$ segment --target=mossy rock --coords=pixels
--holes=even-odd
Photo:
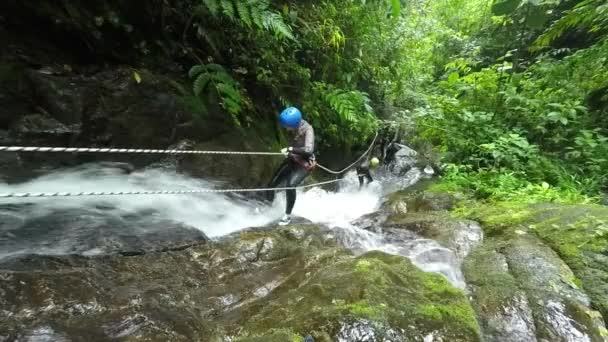
[[[457,197],[447,193],[423,191],[419,192],[400,191],[391,195],[383,205],[383,209],[387,214],[386,220],[382,223],[383,231],[390,234],[390,230],[397,229],[405,229],[419,236],[435,240],[456,253],[461,261],[473,247],[480,243],[483,238],[483,231],[477,222],[455,217],[448,210],[452,209],[457,201]]]
[[[588,293],[592,300],[592,305],[601,312],[605,319],[608,318],[608,255],[608,208],[600,205],[521,204],[505,203],[470,206],[463,210],[459,214],[478,221],[482,224],[487,235],[499,237],[512,237],[523,234],[535,235],[539,237],[553,249],[567,264],[573,271],[578,283]]]
[[[577,340],[604,341],[605,327],[598,313],[591,310],[588,297],[576,286],[572,272],[554,251],[533,235],[521,234],[516,237],[492,238],[481,247],[477,248],[467,259],[464,270],[485,339],[492,341],[521,341],[525,340],[572,341]]]
[[[443,192],[427,191],[420,190],[420,188],[415,188],[396,192],[389,196],[387,203],[388,207],[391,208],[394,214],[401,214],[417,212],[449,211],[449,210],[453,209],[458,199],[452,194]],[[406,208],[406,210],[394,210],[400,206]]]
[[[462,292],[454,288],[441,276],[420,271],[406,259],[379,252],[371,252],[355,258],[343,259],[310,275],[302,274],[292,277],[293,284],[285,283],[270,294],[266,301],[252,305],[246,319],[242,323],[245,330],[254,334],[275,328],[291,328],[297,331],[313,331],[320,341],[332,341],[326,336],[335,336],[357,322],[370,321],[371,334],[380,340],[393,336],[400,336],[401,340],[419,340],[430,334],[438,334],[449,341],[478,341],[478,329],[473,312]]]
[[[375,252],[356,257],[336,244],[329,229],[313,225],[295,224],[287,228],[270,227],[246,230],[216,241],[176,251],[156,252],[127,257],[113,256],[95,257],[73,256],[29,256],[5,262],[0,267],[0,331],[7,340],[20,340],[32,335],[43,335],[51,339],[89,340],[210,341],[300,341],[309,333],[318,341],[351,340],[352,333],[364,331],[377,337],[388,336],[395,340],[418,341],[431,334],[446,341],[478,341],[479,334],[473,311],[462,292],[454,288],[441,276],[420,271],[405,258]]]

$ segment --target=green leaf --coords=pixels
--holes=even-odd
[[[217,16],[217,15],[219,11],[219,5],[218,0],[203,0],[203,2],[213,16]]]
[[[190,78],[192,78],[197,75],[206,70],[206,66],[204,65],[194,65],[190,70],[188,74]]]
[[[499,16],[503,15],[507,15],[511,13],[517,9],[521,2],[521,0],[495,0],[494,4],[492,6],[492,11],[495,15]]]
[[[396,18],[400,16],[401,8],[400,0],[391,0],[392,10],[392,15],[395,19]]]
[[[451,84],[454,84],[459,78],[459,74],[456,72],[454,72],[450,74],[448,78],[448,82]]]
[[[235,17],[235,9],[232,0],[221,0],[221,5],[223,9],[223,13],[231,19],[234,19]]]
[[[193,89],[194,93],[196,96],[200,95],[207,86],[207,85],[211,79],[211,75],[206,73],[199,75],[198,77],[195,81],[193,85]]]
[[[142,80],[140,75],[137,71],[133,71],[133,76],[137,84],[141,83]]]
[[[546,12],[546,11],[539,7],[534,7],[526,18],[526,25],[532,28],[543,28],[546,22],[548,21],[549,17]]]

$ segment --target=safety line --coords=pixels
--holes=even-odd
[[[0,152],[52,152],[57,153],[62,152],[71,153],[69,152],[82,153],[131,153],[154,154],[202,154],[225,155],[257,155],[278,156],[284,154],[279,152],[255,152],[233,151],[216,151],[194,150],[174,150],[152,149],[137,149],[115,148],[90,148],[68,147],[38,147],[34,146],[30,147],[24,146],[0,146]],[[345,168],[339,171],[332,170],[320,164],[316,165],[321,169],[331,174],[339,175],[350,169],[359,162],[371,151],[378,136],[378,132],[376,132],[374,139],[367,150],[354,162]]]
[[[257,188],[249,189],[245,188],[223,189],[208,189],[192,190],[158,191],[131,191],[109,192],[77,192],[73,193],[69,192],[63,192],[17,193],[0,193],[0,198],[26,198],[35,197],[39,198],[48,197],[70,197],[93,196],[104,196],[127,195],[157,195],[180,194],[216,193],[235,193],[271,191],[293,190],[313,187],[335,183],[344,180],[342,179],[336,179],[312,184],[294,187],[266,188]]]
[[[174,150],[152,149],[136,149],[114,148],[88,148],[66,147],[37,147],[15,146],[0,146],[0,152],[68,152],[91,153],[135,153],[158,154],[210,154],[243,155],[283,155],[283,153],[277,152],[253,152],[231,151],[214,151],[192,150]]]
[[[324,165],[317,164],[318,167],[323,170],[329,173],[336,175],[342,174],[350,169],[355,165],[359,163],[363,158],[364,157],[369,154],[369,153],[373,148],[376,140],[378,136],[378,132],[376,132],[375,136],[367,150],[354,162],[345,168],[339,171],[334,171],[323,166]]]

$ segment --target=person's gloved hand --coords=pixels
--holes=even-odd
[[[282,149],[281,148],[281,153],[285,155],[286,156],[288,156],[290,151],[293,149],[291,147],[287,147]]]

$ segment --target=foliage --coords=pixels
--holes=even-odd
[[[572,9],[567,11],[564,15],[553,23],[537,40],[534,47],[536,49],[547,46],[570,29],[580,27],[584,27],[588,29],[592,32],[603,30],[608,26],[608,2],[605,0],[585,0],[577,3]]]
[[[233,21],[243,25],[248,28],[256,28],[262,30],[266,30],[273,33],[276,37],[289,39],[293,40],[294,38],[292,30],[290,26],[286,24],[281,15],[275,11],[269,10],[269,2],[266,0],[203,0],[204,5],[214,17],[218,17],[222,15]]]
[[[316,82],[313,86],[311,97],[311,102],[312,106],[305,107],[306,111],[316,123],[320,123],[326,130],[329,136],[322,136],[328,144],[344,142],[352,145],[356,142],[350,139],[357,137],[366,138],[372,135],[377,128],[377,123],[371,103],[367,93],[355,90],[346,90],[321,82]]]
[[[529,181],[525,173],[488,168],[475,170],[472,166],[449,164],[445,168],[445,175],[439,184],[433,187],[437,190],[451,191],[468,193],[479,199],[485,199],[495,202],[507,201],[517,203],[533,203],[544,202],[567,203],[594,203],[598,201],[597,197],[585,195],[581,190],[581,184],[576,182],[563,183],[558,186],[553,186],[545,182],[538,183]]]
[[[189,70],[189,75],[193,80],[193,91],[195,96],[198,96],[205,91],[212,89],[216,91],[222,102],[223,107],[232,117],[235,123],[240,126],[241,122],[239,116],[246,101],[245,97],[242,93],[238,84],[226,71],[221,65],[215,64],[203,64],[194,66]]]

